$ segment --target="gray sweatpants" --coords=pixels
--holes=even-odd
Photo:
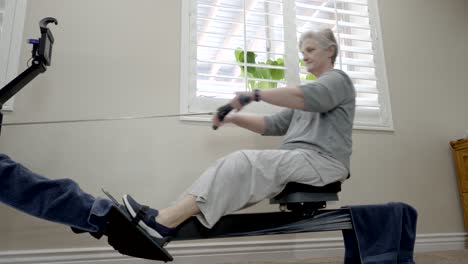
[[[322,186],[337,181],[344,181],[348,174],[347,169],[337,160],[310,150],[297,149],[295,150],[245,150],[237,151],[218,160],[201,175],[197,181],[181,196],[192,195],[196,197],[197,204],[202,213],[196,216],[200,222],[208,228],[212,228],[220,218],[225,215],[253,205],[267,198],[271,198],[280,193],[288,182],[295,182],[317,186]]]

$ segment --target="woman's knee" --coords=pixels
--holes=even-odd
[[[244,167],[250,163],[248,157],[245,152],[246,151],[240,150],[233,152],[227,156],[226,157],[225,161],[232,166],[239,167],[239,169],[243,168]]]

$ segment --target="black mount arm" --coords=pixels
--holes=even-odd
[[[33,45],[32,56],[32,65],[0,90],[0,110],[3,108],[3,105],[31,81],[40,74],[46,71],[47,67],[51,64],[52,49],[54,41],[54,38],[52,33],[47,27],[49,23],[53,23],[57,25],[58,23],[56,19],[51,17],[46,17],[39,22],[41,37],[40,39],[30,39],[28,43]],[[2,111],[0,111],[0,133],[3,117]]]

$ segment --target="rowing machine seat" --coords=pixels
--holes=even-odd
[[[314,186],[293,182],[288,183],[285,188],[281,193],[270,199],[270,204],[280,204],[281,211],[285,207],[290,210],[295,211],[306,211],[321,209],[326,207],[326,201],[338,201],[338,194],[341,190],[341,182],[337,181],[321,187]]]

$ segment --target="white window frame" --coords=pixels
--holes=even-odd
[[[0,89],[4,87],[9,82],[15,78],[18,74],[19,63],[23,39],[24,23],[26,14],[27,0],[5,0],[5,11],[3,14],[3,22],[1,26],[2,28],[0,38]],[[2,111],[13,111],[14,97],[3,105]]]
[[[378,83],[380,109],[382,122],[378,126],[376,125],[355,124],[353,129],[375,130],[394,131],[393,119],[392,116],[390,96],[387,76],[386,63],[384,52],[379,10],[378,4],[378,0],[368,0],[369,16],[371,23],[371,27],[375,54],[376,76]]]
[[[196,47],[191,40],[196,39],[196,23],[195,19],[191,19],[191,10],[194,10],[195,1],[187,0],[182,0],[182,6],[181,15],[182,19],[181,38],[181,49],[180,104],[180,114],[201,112],[197,107],[193,107],[196,87],[196,66],[189,62],[196,59]],[[368,0],[369,16],[371,24],[375,61],[375,72],[378,83],[380,112],[381,122],[377,124],[373,123],[372,124],[360,123],[355,122],[353,128],[363,130],[375,130],[394,131],[386,69],[378,5],[377,0]],[[214,99],[210,98],[204,99],[196,98],[196,104],[203,104],[203,109],[212,109],[213,112],[220,106],[228,102],[226,99]],[[255,106],[249,105],[247,111],[258,113],[273,113],[279,109],[265,103],[256,103]],[[211,117],[207,116],[190,116],[188,117],[181,117],[182,120],[211,122]]]

